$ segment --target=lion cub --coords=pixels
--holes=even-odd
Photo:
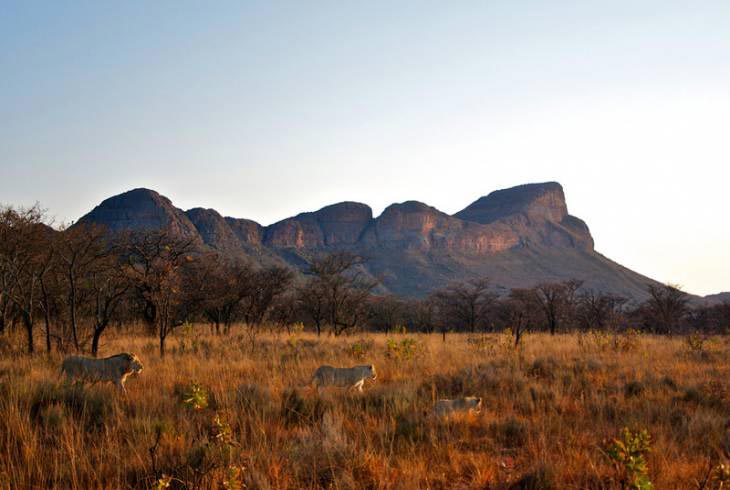
[[[482,398],[480,397],[470,396],[456,399],[442,399],[437,401],[434,407],[434,414],[439,417],[446,417],[455,413],[463,413],[480,412],[482,405]]]

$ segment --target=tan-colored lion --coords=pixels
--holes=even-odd
[[[366,379],[376,380],[377,374],[374,365],[363,365],[347,368],[340,368],[324,365],[317,368],[308,384],[317,388],[319,393],[324,387],[331,386],[350,389],[357,388],[361,393],[363,390],[363,386]]]
[[[127,353],[123,353],[101,359],[77,356],[71,356],[64,359],[61,369],[61,373],[66,375],[67,379],[71,381],[88,382],[94,383],[98,382],[109,381],[113,382],[122,392],[126,393],[125,383],[126,379],[129,375],[141,373],[143,369],[143,365],[139,359],[135,354]]]
[[[440,417],[446,417],[455,413],[462,413],[481,412],[482,400],[480,397],[470,396],[456,399],[441,399],[437,401],[434,407],[434,414]]]

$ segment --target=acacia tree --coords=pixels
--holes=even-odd
[[[155,230],[130,234],[126,237],[123,255],[125,273],[133,286],[138,303],[146,319],[154,329],[159,339],[159,351],[162,358],[165,354],[165,342],[169,334],[186,320],[192,308],[192,302],[187,302],[184,294],[181,270],[185,265],[193,262],[194,240],[176,237],[166,230]]]
[[[63,231],[58,244],[58,260],[67,293],[67,303],[66,307],[69,317],[69,322],[73,344],[76,350],[80,351],[79,334],[79,303],[83,301],[80,297],[82,288],[88,284],[89,277],[93,274],[94,269],[98,267],[99,263],[108,257],[108,247],[106,243],[107,232],[103,227],[81,223]]]
[[[297,303],[302,311],[314,324],[318,336],[321,336],[322,327],[326,320],[327,316],[327,292],[322,280],[316,278],[312,278],[297,289],[296,297]]]
[[[7,235],[10,230],[7,221],[8,210],[4,209],[0,209],[0,335],[5,332],[13,312],[14,304],[12,300],[12,293],[14,288],[14,284],[10,256],[10,247],[8,247],[8,239]]]
[[[515,346],[519,345],[523,335],[528,330],[530,326],[537,322],[540,315],[540,308],[538,299],[534,289],[516,288],[510,291],[508,297],[499,302],[498,312],[502,322],[511,330]]]
[[[288,334],[292,333],[291,327],[297,319],[298,307],[296,292],[290,288],[285,293],[281,295],[275,300],[270,312],[269,317],[272,322],[281,329],[285,328]]]
[[[117,313],[131,287],[130,281],[119,261],[119,252],[123,251],[118,244],[101,260],[97,260],[88,275],[87,280],[89,292],[89,304],[91,311],[90,315],[93,321],[92,330],[91,355],[97,356],[101,337]]]
[[[45,263],[41,268],[42,272],[39,276],[40,296],[40,307],[43,313],[45,336],[46,352],[50,354],[52,346],[51,339],[53,335],[51,332],[53,319],[59,319],[61,308],[58,299],[62,294],[62,288],[58,279],[57,244],[58,240],[52,236],[47,243],[47,249],[43,259]],[[58,335],[57,339],[62,339]],[[58,346],[63,346],[61,342]]]
[[[390,295],[375,296],[371,299],[368,306],[368,317],[371,325],[382,330],[387,334],[393,329],[403,324],[405,309],[405,304],[398,296]]]
[[[581,293],[578,298],[577,317],[580,327],[584,330],[588,330],[592,328],[597,329],[615,328],[621,319],[623,314],[623,308],[628,299],[618,295],[591,290],[586,290]]]
[[[497,296],[489,291],[490,283],[489,278],[481,278],[457,283],[452,283],[445,288],[436,292],[432,297],[439,303],[439,307],[442,317],[448,323],[454,323],[474,334],[477,327],[485,323]]]
[[[26,209],[3,208],[0,212],[0,269],[5,277],[3,295],[19,313],[26,332],[28,353],[34,353],[34,338],[35,316],[40,285],[40,279],[50,269],[52,262],[48,244],[54,231],[43,223],[43,211],[36,205]]]
[[[318,257],[312,261],[308,272],[312,276],[305,286],[309,290],[309,294],[300,295],[300,301],[307,302],[305,308],[310,314],[319,308],[322,315],[320,321],[324,321],[331,327],[333,335],[337,336],[359,324],[367,315],[366,305],[371,292],[378,283],[367,277],[362,268],[365,259],[348,251],[340,251]],[[321,325],[318,324],[318,333]]]
[[[671,333],[675,332],[688,312],[689,297],[679,286],[671,284],[661,285],[649,284],[647,287],[650,297],[644,305],[644,310],[646,317],[646,322],[655,329],[656,333]]]
[[[223,326],[223,331],[228,332],[231,325],[235,320],[242,293],[240,285],[242,277],[246,277],[251,272],[247,266],[236,262],[228,264],[217,252],[200,256],[196,262],[188,269],[187,282],[189,289],[200,295],[200,308],[204,317],[210,322],[216,334],[220,334]]]
[[[246,283],[242,284],[242,316],[245,323],[250,326],[256,327],[262,324],[265,320],[276,300],[287,291],[293,279],[293,274],[289,268],[273,266],[268,268],[260,270],[248,275]]]
[[[406,303],[404,314],[406,318],[406,322],[409,327],[421,332],[432,333],[435,328],[437,310],[435,301],[430,297],[422,299],[411,300]]]
[[[535,287],[535,296],[542,311],[551,335],[555,334],[562,322],[571,317],[574,311],[576,302],[576,292],[582,284],[582,281],[574,280],[567,281],[542,283]]]

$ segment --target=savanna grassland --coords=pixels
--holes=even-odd
[[[729,338],[660,338],[635,334],[527,335],[517,350],[508,334],[439,336],[423,334],[326,336],[260,334],[254,341],[235,325],[230,335],[201,334],[203,327],[176,332],[165,358],[160,358],[154,338],[138,334],[109,333],[100,355],[129,351],[137,353],[146,366],[141,375],[128,379],[126,397],[109,384],[82,387],[66,384],[59,378],[60,355],[22,355],[22,338],[3,337],[0,364],[0,488],[273,488],[452,488],[527,489],[640,488],[675,489],[722,488],[724,454],[730,447]],[[343,366],[374,363],[379,374],[376,383],[367,382],[363,395],[331,389],[320,395],[303,387],[316,367],[324,363]],[[437,421],[430,413],[435,399],[479,395],[485,400],[482,412]],[[650,439],[632,439],[625,455],[614,442],[625,426],[635,435],[645,430]]]

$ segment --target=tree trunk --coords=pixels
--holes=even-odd
[[[159,345],[160,357],[164,358],[166,350],[166,344],[165,346],[166,337],[168,333],[168,327],[162,321],[158,326],[159,337],[160,343]]]
[[[99,342],[101,334],[101,330],[95,328],[92,339],[91,353],[93,357],[97,357],[98,351]]]
[[[32,314],[23,313],[23,322],[25,326],[27,335],[27,341],[28,353],[32,355],[34,352],[33,322]]]
[[[74,342],[74,346],[77,352],[80,350],[78,339],[77,331],[76,304],[76,285],[75,276],[72,271],[69,275],[70,288],[69,299],[70,316],[71,320],[72,337]]]
[[[0,335],[4,334],[6,329],[8,314],[9,306],[5,303],[3,303],[3,306],[1,311],[0,312]]]
[[[161,359],[162,358],[164,358],[165,354],[165,336],[161,333],[159,339],[160,337],[159,351]]]
[[[107,322],[102,321],[102,323],[95,325],[92,340],[91,352],[94,357],[97,357],[100,339],[108,324],[108,320]]]
[[[43,279],[41,282],[42,297],[44,314],[45,331],[46,349],[47,353],[51,354],[51,347],[50,324],[50,310],[48,298],[48,294]]]
[[[47,353],[51,354],[51,346],[50,323],[49,313],[46,309],[44,312],[45,329],[46,347]]]

